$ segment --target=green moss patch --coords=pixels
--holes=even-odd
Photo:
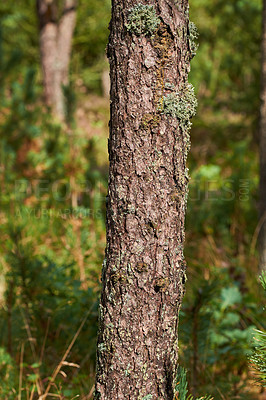
[[[156,30],[160,24],[160,20],[156,13],[156,11],[153,5],[144,5],[140,3],[135,6],[129,10],[128,21],[126,25],[127,29],[132,33],[136,34],[138,36],[142,34],[147,35],[152,35]]]

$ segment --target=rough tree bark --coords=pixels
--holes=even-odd
[[[263,25],[262,44],[261,73],[261,95],[260,118],[259,132],[260,140],[260,214],[261,228],[259,238],[260,270],[266,270],[266,0],[263,0]]]
[[[189,33],[188,0],[152,0],[139,2],[135,0],[113,0],[108,51],[111,82],[111,112],[109,150],[109,187],[107,201],[107,249],[102,274],[103,285],[100,308],[95,399],[108,400],[118,399],[137,400],[173,400],[177,361],[178,344],[177,339],[178,315],[184,291],[186,265],[183,257],[184,229],[188,177],[186,159],[190,144],[189,135],[190,119],[195,113],[196,104],[193,89],[187,82],[189,63],[193,53],[193,35]]]
[[[76,19],[76,0],[65,0],[64,3],[61,18],[58,17],[58,1],[54,0],[37,0],[37,10],[40,26],[40,48],[44,87],[45,99],[46,104],[52,107],[54,113],[62,119],[64,116],[64,98],[62,85],[68,85],[68,77],[72,39],[75,27]]]

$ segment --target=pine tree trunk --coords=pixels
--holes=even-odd
[[[37,12],[40,24],[40,47],[43,76],[45,99],[46,104],[51,107],[56,115],[62,119],[64,118],[64,98],[62,85],[68,85],[68,77],[72,39],[75,27],[76,19],[76,0],[65,0],[62,15],[59,19],[55,0],[37,0]]]
[[[188,176],[186,166],[186,160],[189,147],[189,120],[195,111],[196,103],[191,85],[186,82],[192,53],[189,37],[188,0],[150,0],[145,6],[134,0],[113,0],[108,52],[111,81],[111,114],[109,148],[109,185],[107,205],[107,239],[106,258],[103,265],[102,278],[103,286],[100,307],[100,315],[97,354],[97,369],[95,399],[108,400],[118,399],[173,400],[174,392],[174,380],[176,375],[178,343],[177,339],[178,317],[184,290],[186,264],[183,256],[184,234],[184,221],[186,205]]]
[[[260,119],[259,131],[260,137],[260,212],[261,228],[259,238],[260,270],[266,270],[266,0],[264,0],[263,5],[263,24],[262,47],[261,72],[261,96]]]

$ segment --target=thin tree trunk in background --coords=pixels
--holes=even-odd
[[[259,237],[259,250],[260,258],[259,262],[260,266],[260,271],[266,270],[266,0],[264,0],[263,5],[263,24],[262,47],[261,72],[261,96],[260,119],[259,131],[260,141],[260,218],[262,222],[262,225]]]
[[[43,76],[44,91],[45,97],[45,101],[47,105],[52,107],[54,103],[54,77],[56,65],[55,61],[57,56],[57,10],[55,4],[44,0],[37,0],[37,13],[39,18],[40,28],[40,46],[41,60]]]
[[[107,99],[109,98],[110,92],[110,82],[109,69],[104,69],[101,76],[102,89],[103,97]]]
[[[71,51],[72,39],[75,27],[76,19],[76,0],[65,0],[62,15],[59,19],[58,17],[57,2],[53,0],[37,0],[37,10],[40,26],[40,47],[43,76],[45,99],[46,104],[51,107],[56,115],[63,119],[64,117],[64,98],[62,86],[68,84],[69,67]]]
[[[103,69],[101,77],[102,89],[103,97],[107,99],[111,98],[110,97],[110,76],[109,65]],[[106,61],[108,61],[107,59],[106,57]]]
[[[55,101],[56,113],[59,115],[64,115],[64,97],[62,89],[62,85],[67,85],[69,81],[69,68],[71,51],[72,39],[74,32],[76,21],[76,0],[66,0],[64,5],[63,14],[59,22],[58,27],[57,50],[57,67],[55,71]]]
[[[7,299],[7,310],[8,320],[7,324],[8,338],[7,348],[10,355],[12,355],[12,349],[13,351],[12,344],[12,315],[14,288],[14,283],[12,279],[9,283]]]
[[[191,55],[188,36],[188,0],[150,0],[144,5],[135,0],[113,0],[108,52],[111,81],[111,114],[109,148],[110,169],[107,208],[107,239],[106,258],[103,265],[102,277],[103,285],[100,308],[95,399],[139,400],[174,400],[174,381],[176,376],[178,343],[177,339],[178,315],[184,291],[186,265],[183,257],[184,229],[188,177],[186,166],[186,159],[189,147],[189,119],[194,113],[195,101],[191,87],[186,83]]]

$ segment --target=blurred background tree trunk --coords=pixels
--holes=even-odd
[[[102,277],[103,285],[100,309],[100,317],[97,356],[97,373],[95,399],[158,399],[173,400],[177,363],[177,341],[178,315],[184,291],[186,265],[183,257],[184,227],[188,179],[186,160],[190,143],[189,137],[190,117],[194,114],[196,102],[192,87],[187,82],[191,54],[188,37],[188,0],[179,0],[175,6],[171,0],[151,0],[148,5],[143,5],[134,0],[118,0],[112,2],[112,13],[108,54],[110,65],[111,89],[111,112],[109,150],[109,185],[107,207],[107,238],[106,259],[103,266]]]
[[[260,270],[266,270],[266,0],[263,0],[263,24],[262,41],[261,70],[261,91],[260,122],[259,126],[260,146],[260,214],[261,228],[259,238]]]
[[[59,14],[59,6],[57,1],[51,0],[37,0],[37,11],[40,27],[40,48],[45,98],[46,104],[51,107],[56,115],[63,120],[65,111],[64,102],[63,85],[67,85],[68,81],[69,67],[71,51],[72,39],[75,27],[76,19],[76,0],[65,0],[62,11]]]

